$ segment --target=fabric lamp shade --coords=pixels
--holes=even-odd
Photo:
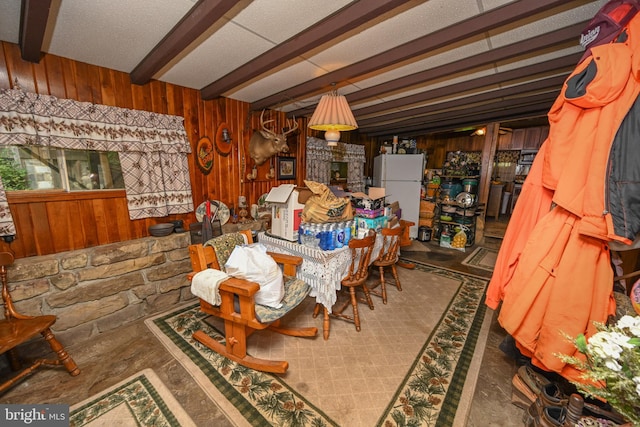
[[[356,130],[358,126],[346,99],[343,95],[332,93],[323,96],[315,110],[308,124],[308,127],[315,130],[321,130],[325,131],[325,138],[329,145],[336,145],[340,138],[340,131]]]

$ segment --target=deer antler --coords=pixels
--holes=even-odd
[[[293,132],[298,129],[299,125],[297,121],[295,119],[295,115],[292,120],[293,122],[293,128],[292,126],[291,128],[282,134],[285,136]],[[289,119],[287,119],[287,124],[289,127]]]
[[[265,110],[263,110],[260,117],[260,124],[263,130],[268,133],[275,136],[276,134],[275,132],[267,128],[265,125],[269,123],[274,122],[274,120],[270,120],[266,121],[263,120],[263,117]]]

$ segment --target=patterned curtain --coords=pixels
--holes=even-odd
[[[165,216],[169,214],[179,214],[193,211],[187,156],[191,149],[184,127],[182,117],[88,103],[25,92],[18,89],[0,90],[0,145],[35,145],[59,148],[118,152],[123,172],[130,219]],[[0,203],[5,196],[3,188],[0,192]]]
[[[347,188],[354,192],[364,192],[364,165],[366,161],[364,145],[347,144],[339,142],[337,146],[330,148],[325,140],[313,137],[308,137],[306,147],[307,167],[305,179],[329,185],[330,181],[330,177],[331,161],[348,162],[348,167]]]
[[[2,182],[0,178],[0,236],[11,236],[16,234],[16,230],[10,210]]]

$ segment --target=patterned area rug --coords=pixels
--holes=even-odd
[[[288,360],[290,364],[288,372],[281,376],[262,373],[243,367],[213,352],[192,339],[192,333],[200,328],[222,340],[218,319],[211,320],[200,312],[197,305],[191,304],[147,320],[146,324],[174,356],[179,360],[234,424],[250,426],[280,425],[293,426],[464,426],[478,372],[470,367],[481,362],[490,316],[483,303],[487,280],[417,262],[414,270],[399,269],[403,292],[389,288],[388,305],[375,298],[373,312],[361,305],[362,330],[357,333],[352,323],[331,319],[331,337],[325,341],[322,336],[312,339],[285,337],[264,330],[253,335],[248,351],[254,356]],[[287,325],[302,326],[315,325],[321,330],[321,319],[311,317],[314,299],[309,298],[286,318]]]
[[[146,369],[106,390],[75,405],[70,408],[70,426],[110,426],[139,426],[168,427],[195,426],[192,420],[166,387],[151,369]]]
[[[498,252],[496,250],[483,247],[478,247],[466,258],[462,262],[462,264],[473,267],[488,271],[493,271],[495,264]]]

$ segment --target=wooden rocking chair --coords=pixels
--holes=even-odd
[[[247,355],[247,338],[256,330],[269,329],[282,334],[303,337],[312,337],[317,335],[317,328],[313,327],[291,329],[280,327],[280,318],[301,303],[310,291],[310,286],[295,277],[296,267],[302,263],[302,258],[283,254],[269,253],[276,262],[282,265],[285,282],[285,294],[282,307],[277,309],[257,304],[254,297],[260,288],[259,284],[245,280],[231,277],[219,284],[221,304],[216,306],[200,298],[200,308],[204,313],[224,319],[225,344],[219,342],[200,329],[192,337],[212,350],[244,366],[261,371],[282,374],[288,369],[288,362],[262,359]],[[221,270],[236,245],[245,243],[244,235],[248,244],[252,242],[251,230],[227,234],[214,238],[209,243],[188,246],[193,270],[189,276],[190,280],[198,272],[210,268]]]
[[[7,354],[10,366],[13,371],[19,371],[17,374],[0,384],[0,393],[3,393],[13,385],[43,365],[64,365],[70,375],[75,376],[79,374],[80,370],[74,361],[55,337],[50,328],[56,322],[56,315],[29,316],[18,313],[15,308],[8,288],[7,267],[13,264],[14,258],[10,252],[0,252],[0,280],[2,284],[2,298],[4,302],[4,319],[0,319],[0,354]],[[46,340],[51,348],[57,354],[57,359],[38,359],[34,361],[27,367],[23,367],[18,357],[17,347],[40,334]]]

